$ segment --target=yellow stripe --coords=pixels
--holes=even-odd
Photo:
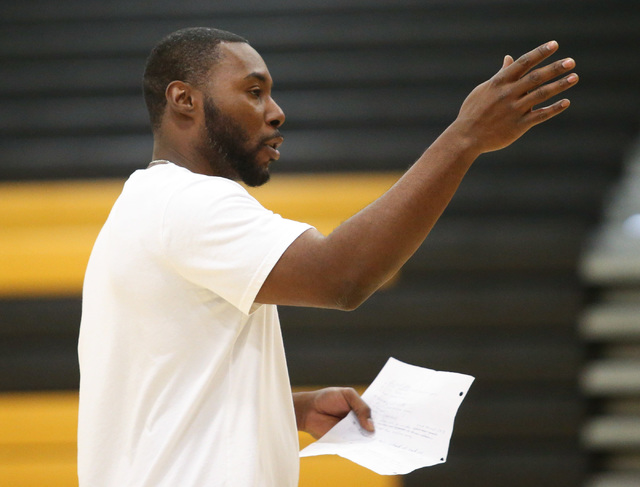
[[[37,393],[24,393],[0,394],[0,485],[16,487],[46,486],[51,487],[66,487],[77,486],[76,465],[76,443],[78,396],[76,392],[41,392]],[[370,487],[400,487],[402,483],[399,477],[381,476],[339,457],[333,456],[301,458],[301,470],[299,487],[343,487],[359,485]],[[308,434],[300,433],[301,446],[313,441]]]
[[[112,205],[122,189],[123,181],[119,180],[106,180],[102,181],[67,181],[4,183],[0,184],[0,228],[5,229],[15,227],[44,227],[48,228],[92,224],[101,224],[105,220]]]
[[[94,241],[123,185],[123,180],[79,181],[8,183],[0,184],[0,296],[57,296],[76,295],[80,293],[86,264]],[[310,223],[326,234],[379,196],[393,184],[400,174],[394,173],[298,175],[277,175],[267,186],[249,190],[264,206],[288,218]]]

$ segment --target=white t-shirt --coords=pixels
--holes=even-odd
[[[171,163],[136,172],[129,178],[95,244],[85,276],[79,350],[81,377],[78,440],[78,470],[81,487],[296,487],[299,465],[295,417],[276,306],[254,304],[255,297],[267,276],[286,248],[310,226],[281,218],[261,206],[238,183],[222,178],[198,175]]]

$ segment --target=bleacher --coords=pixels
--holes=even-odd
[[[367,385],[390,356],[424,367],[468,373],[477,378],[460,410],[447,463],[404,476],[404,486],[577,487],[604,468],[600,450],[584,439],[593,405],[592,393],[584,390],[584,362],[593,348],[582,341],[583,306],[593,295],[581,283],[578,271],[584,241],[599,220],[603,199],[621,173],[622,160],[638,131],[640,8],[630,1],[561,0],[327,0],[203,2],[199,0],[139,2],[33,1],[4,3],[0,20],[0,86],[5,94],[0,113],[0,389],[9,399],[19,392],[42,399],[52,392],[74,395],[78,381],[76,350],[82,271],[93,239],[125,177],[150,161],[151,137],[139,85],[145,58],[157,39],[180,27],[206,24],[245,35],[264,57],[275,81],[274,95],[287,115],[282,159],[274,166],[273,183],[254,192],[267,206],[288,216],[309,221],[327,231],[382,192],[453,119],[467,92],[498,70],[505,54],[516,56],[552,38],[560,42],[560,56],[574,56],[582,82],[569,95],[573,106],[554,121],[534,129],[511,148],[479,158],[431,236],[392,283],[353,313],[282,307],[281,317],[292,382],[297,387],[331,384]],[[0,430],[0,468],[31,449],[1,442],[5,433]]]
[[[580,377],[581,388],[590,401],[590,414],[585,423],[581,437],[584,445],[594,457],[594,473],[587,487],[630,487],[640,485],[640,208],[640,144],[636,143],[626,159],[622,178],[606,199],[604,219],[589,240],[579,269],[592,295],[580,319],[580,332],[590,351]]]

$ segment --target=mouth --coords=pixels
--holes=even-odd
[[[283,137],[275,137],[264,142],[264,145],[267,149],[270,154],[270,159],[278,160],[280,156],[278,149],[283,142],[284,141]]]

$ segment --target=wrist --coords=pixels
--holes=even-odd
[[[297,392],[292,394],[293,402],[297,428],[298,431],[305,431],[306,420],[306,416],[312,396],[312,392]]]
[[[466,156],[474,160],[483,153],[481,146],[481,141],[475,136],[469,123],[463,120],[457,119],[447,127],[441,136],[449,147],[456,150],[462,156]]]

